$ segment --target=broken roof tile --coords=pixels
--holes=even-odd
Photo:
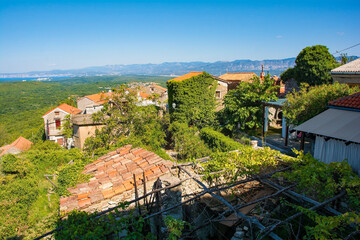
[[[143,172],[147,181],[156,179],[158,177],[169,172],[169,167],[174,164],[170,161],[164,160],[155,154],[139,147],[132,149],[130,144],[125,146],[100,157],[95,161],[85,166],[83,173],[86,174],[92,174],[93,176],[88,183],[82,183],[73,188],[68,189],[72,196],[63,198],[60,199],[60,210],[67,212],[75,209],[90,210],[94,208],[94,205],[98,204],[97,209],[101,205],[103,200],[118,199],[124,199],[124,196],[116,196],[128,191],[134,189],[134,182],[133,175],[135,175],[136,183],[139,185],[143,184]]]

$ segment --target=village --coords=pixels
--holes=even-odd
[[[43,176],[51,185],[48,192],[49,204],[51,195],[59,195],[58,210],[61,219],[56,228],[36,238],[75,239],[88,234],[90,240],[97,236],[103,239],[263,239],[297,239],[305,236],[316,239],[328,239],[331,235],[344,239],[355,239],[359,236],[360,158],[360,58],[330,69],[331,82],[318,86],[300,85],[294,77],[270,75],[262,70],[259,77],[253,72],[236,72],[214,76],[203,71],[193,71],[166,81],[167,89],[154,83],[132,83],[98,93],[79,97],[73,105],[63,103],[42,115],[44,123],[45,143],[50,141],[62,149],[82,157],[71,157],[61,170]],[[18,164],[16,155],[31,151],[33,143],[20,136],[16,141],[0,148],[3,168],[10,174],[20,174],[24,170],[6,170],[7,163]],[[333,91],[342,96],[327,100],[326,91]],[[332,220],[336,225],[327,224]]]

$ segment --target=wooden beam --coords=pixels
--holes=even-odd
[[[289,130],[289,126],[287,125],[286,127],[285,140],[284,146],[288,146],[288,138]]]
[[[305,133],[304,132],[300,132],[301,134],[301,135],[300,150],[304,150],[305,135]]]

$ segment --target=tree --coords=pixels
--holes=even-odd
[[[306,84],[302,84],[300,92],[295,92],[287,95],[287,100],[283,107],[283,111],[290,124],[299,125],[322,112],[326,109],[328,102],[339,98],[347,96],[360,91],[360,89],[356,87],[352,88],[345,84],[341,84],[337,83],[331,84],[325,84],[320,86],[316,86],[310,87]]]
[[[96,130],[96,136],[86,140],[85,145],[86,151],[93,152],[98,149],[109,149],[111,145],[117,146],[125,143],[131,143],[140,146],[149,146],[153,152],[160,149],[159,148],[166,143],[165,138],[166,136],[164,126],[167,124],[166,119],[159,116],[159,108],[155,106],[140,106],[137,91],[130,90],[123,85],[116,89],[113,89],[110,101],[110,103],[105,105],[101,112],[93,114],[93,121],[96,122],[103,123],[104,127],[100,130]]]
[[[263,110],[261,103],[277,99],[275,90],[279,87],[274,85],[274,80],[268,75],[262,80],[257,76],[252,79],[252,82],[240,82],[237,89],[229,91],[224,100],[225,107],[222,111],[221,116],[225,128],[233,133],[239,125],[241,129],[254,129],[258,128],[262,126],[262,122]]]
[[[316,46],[307,47],[302,50],[297,57],[295,61],[295,67],[291,68],[284,72],[281,76],[282,79],[287,80],[291,78],[295,79],[299,85],[303,82],[307,83],[311,86],[332,83],[332,79],[330,73],[331,70],[335,68],[339,65],[336,60],[329,52],[327,47],[322,45],[314,45]]]

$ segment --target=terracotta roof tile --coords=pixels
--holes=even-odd
[[[226,73],[218,77],[221,79],[228,81],[245,81],[249,82],[254,76],[258,76],[253,72],[241,72],[237,73]]]
[[[56,110],[56,109],[60,109],[64,111],[69,114],[74,115],[79,113],[82,111],[79,109],[64,103],[60,105],[44,114],[42,117],[43,117],[52,112]]]
[[[193,77],[197,76],[201,74],[203,74],[203,72],[199,72],[193,71],[191,72],[186,74],[175,78],[173,79],[168,80],[168,82],[171,81],[180,81],[192,78]]]
[[[170,161],[164,160],[155,154],[141,148],[137,148],[131,149],[132,145],[126,145],[99,158],[95,161],[85,166],[83,173],[93,175],[89,182],[80,184],[73,188],[68,189],[72,196],[68,197],[62,197],[60,200],[60,210],[67,212],[76,209],[93,209],[93,205],[99,204],[106,200],[114,199],[116,196],[121,194],[134,188],[134,183],[133,174],[135,174],[136,183],[140,185],[143,184],[143,173],[144,173],[147,181],[154,180],[164,174],[169,172],[169,167],[174,164]],[[118,198],[123,199],[120,195]]]
[[[20,137],[10,144],[2,147],[0,149],[0,156],[1,156],[7,153],[11,148],[15,148],[20,151],[26,151],[30,149],[33,144],[32,142],[26,139],[21,136]]]
[[[342,107],[347,108],[360,109],[360,92],[344,97],[331,101],[329,103],[330,106]]]

